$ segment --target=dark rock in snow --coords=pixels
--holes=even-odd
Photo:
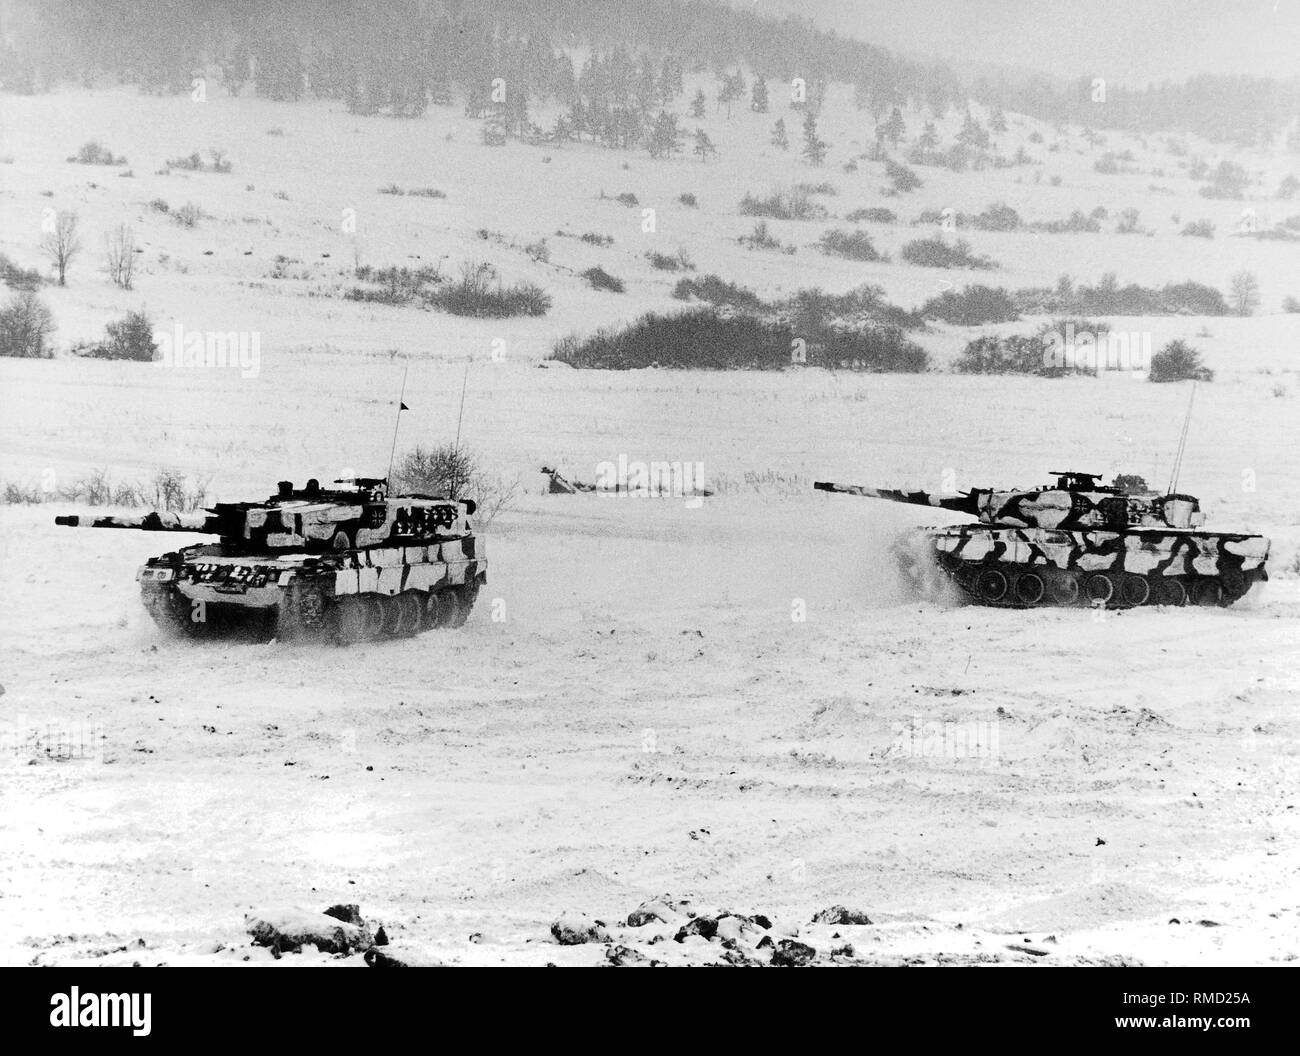
[[[574,945],[592,942],[606,942],[610,939],[602,922],[591,920],[584,916],[576,914],[564,914],[552,924],[550,930],[553,937],[562,945]]]
[[[718,920],[712,917],[700,916],[689,921],[679,929],[673,939],[678,942],[682,942],[686,938],[692,936],[699,936],[709,941],[716,935],[718,928]]]
[[[444,967],[442,960],[417,947],[387,945],[382,947],[374,946],[365,952],[364,959],[367,966],[379,968],[404,967]]]
[[[359,904],[335,904],[324,910],[325,914],[336,919],[362,927],[366,924],[361,916]]]
[[[613,966],[655,967],[663,966],[663,962],[649,957],[637,950],[624,945],[620,944],[609,948],[606,953],[607,960]]]
[[[245,928],[255,945],[270,947],[273,953],[298,952],[305,946],[313,945],[322,952],[336,954],[349,954],[373,946],[373,937],[366,927],[322,913],[292,907],[247,915],[245,919]]]
[[[816,913],[812,919],[812,923],[819,924],[846,925],[869,925],[873,923],[866,913],[859,910],[851,910],[841,905],[835,905]]]
[[[653,922],[675,923],[682,917],[691,917],[695,915],[690,903],[685,900],[674,900],[668,894],[644,902],[627,917],[628,927],[640,927]]]
[[[811,962],[815,956],[814,948],[804,943],[791,939],[782,939],[777,944],[772,956],[771,962],[772,966],[804,966]]]

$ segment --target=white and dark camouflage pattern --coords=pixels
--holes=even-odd
[[[978,489],[956,496],[816,482],[815,489],[948,509],[978,517],[980,523],[923,529],[921,553],[971,600],[979,604],[1018,607],[1085,604],[1121,608],[1145,604],[1184,604],[1227,605],[1244,596],[1254,583],[1265,580],[1270,541],[1256,534],[1205,532],[1197,498],[1186,494],[1131,494],[1117,487],[1101,487],[1092,474],[1064,473],[1053,487],[1005,491]],[[906,574],[916,583],[929,579],[914,546],[897,550]]]
[[[219,535],[219,542],[200,544],[150,559],[137,573],[145,607],[159,625],[191,636],[214,629],[262,630],[283,638],[323,638],[345,643],[411,634],[434,627],[463,625],[487,576],[482,540],[475,535],[470,519],[475,503],[420,495],[388,497],[385,481],[365,478],[339,482],[345,489],[323,489],[313,480],[301,491],[286,482],[265,503],[220,503],[202,513],[150,512],[139,516],[57,517],[56,523],[71,526]]]

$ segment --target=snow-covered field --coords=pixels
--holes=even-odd
[[[62,345],[93,337],[127,309],[145,306],[158,325],[261,334],[257,374],[80,360],[0,361],[0,480],[61,488],[99,467],[128,482],[172,466],[227,500],[267,495],[277,480],[384,471],[399,383],[408,372],[399,448],[452,438],[468,358],[464,437],[495,475],[520,480],[524,494],[488,531],[489,583],[467,628],[345,650],[162,639],[139,606],[134,567],[179,541],[155,535],[55,529],[56,504],[0,507],[0,892],[5,963],[260,962],[271,954],[245,945],[243,914],[270,904],[358,902],[369,920],[452,963],[599,963],[605,947],[554,945],[547,927],[564,910],[615,922],[658,893],[795,925],[821,951],[851,938],[858,959],[883,962],[1276,963],[1300,956],[1297,832],[1300,660],[1299,316],[1277,314],[1282,296],[1300,294],[1294,244],[1179,237],[1166,215],[1213,216],[1226,233],[1242,203],[1204,201],[1184,177],[1098,176],[1080,138],[1046,164],[1063,185],[1019,183],[1027,169],[959,175],[923,169],[924,189],[884,203],[878,165],[839,171],[862,115],[831,108],[824,132],[837,165],[817,172],[765,145],[772,116],[707,117],[720,159],[661,161],[586,147],[480,147],[476,123],[442,110],[414,123],[350,117],[327,104],[281,105],[211,96],[205,104],[101,90],[3,101],[0,252],[34,266],[43,207],[79,210],[88,247],[65,288],[45,287]],[[893,534],[934,514],[809,490],[812,480],[961,487],[1039,483],[1053,470],[1136,472],[1165,485],[1189,393],[1129,376],[1060,380],[925,375],[613,373],[536,368],[555,338],[680,305],[642,254],[681,246],[700,268],[770,293],[873,282],[910,307],[949,283],[1052,284],[1059,273],[1155,283],[1195,279],[1223,288],[1241,266],[1259,272],[1265,313],[1249,319],[1123,319],[1123,328],[1192,339],[1219,376],[1198,390],[1180,487],[1201,496],[1211,528],[1255,530],[1274,538],[1273,581],[1235,609],[1019,612],[918,604],[896,590],[884,551]],[[771,223],[796,256],[747,252],[733,241],[753,225],[734,208],[744,191],[823,177],[839,186],[834,213],[866,205],[975,211],[1003,199],[1034,220],[1097,204],[1139,207],[1155,236],[969,234],[1003,269],[973,275],[828,259],[809,246],[827,224]],[[474,258],[547,287],[556,306],[542,319],[485,321],[342,301],[353,266],[436,261]],[[541,495],[543,462],[585,481],[617,458],[700,462],[721,493],[703,502]],[[129,221],[145,251],[134,292],[119,291],[100,272],[102,233]],[[716,944],[661,942],[624,928],[616,938],[664,960],[717,960]],[[164,159],[214,146],[229,152],[233,174],[156,174]],[[133,178],[62,161],[92,136],[128,158]],[[808,926],[813,913],[837,902],[869,912],[873,926]],[[593,292],[573,273],[598,263],[629,281],[626,295]],[[942,325],[918,338],[942,365],[971,335]],[[190,231],[147,207],[154,197],[210,214]],[[378,195],[389,184],[444,189],[445,200]],[[659,210],[655,234],[605,190]],[[613,234],[608,249],[553,235],[556,230]],[[549,235],[550,265],[511,248]],[[917,228],[872,227],[891,253]]]

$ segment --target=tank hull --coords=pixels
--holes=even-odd
[[[482,539],[468,536],[429,545],[337,550],[325,553],[269,554],[232,553],[221,544],[199,545],[151,559],[137,572],[144,606],[161,628],[189,637],[230,632],[285,639],[330,641],[341,644],[407,636],[438,627],[459,627],[466,621],[487,573]]]
[[[1151,604],[1229,605],[1244,596],[1256,582],[1265,581],[1269,539],[1256,535],[1171,529],[1134,529],[1126,531],[1088,531],[968,524],[919,530],[898,553],[907,576],[922,585],[928,580],[918,555],[954,585],[965,599],[981,605],[1022,608],[1054,605],[1127,608]]]

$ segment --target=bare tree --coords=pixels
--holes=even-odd
[[[58,212],[56,216],[53,230],[46,233],[41,243],[41,249],[50,259],[58,274],[58,282],[60,286],[66,285],[66,273],[73,258],[81,248],[81,241],[77,231],[77,213]]]
[[[55,328],[50,310],[39,298],[33,290],[17,291],[0,313],[0,355],[17,357],[48,358],[46,340]]]
[[[125,224],[121,224],[111,233],[105,236],[107,269],[112,282],[125,290],[132,290],[135,254],[134,236],[131,228]]]
[[[1232,275],[1230,299],[1236,314],[1243,316],[1252,315],[1258,307],[1260,302],[1260,289],[1258,279],[1252,271],[1242,271]]]

